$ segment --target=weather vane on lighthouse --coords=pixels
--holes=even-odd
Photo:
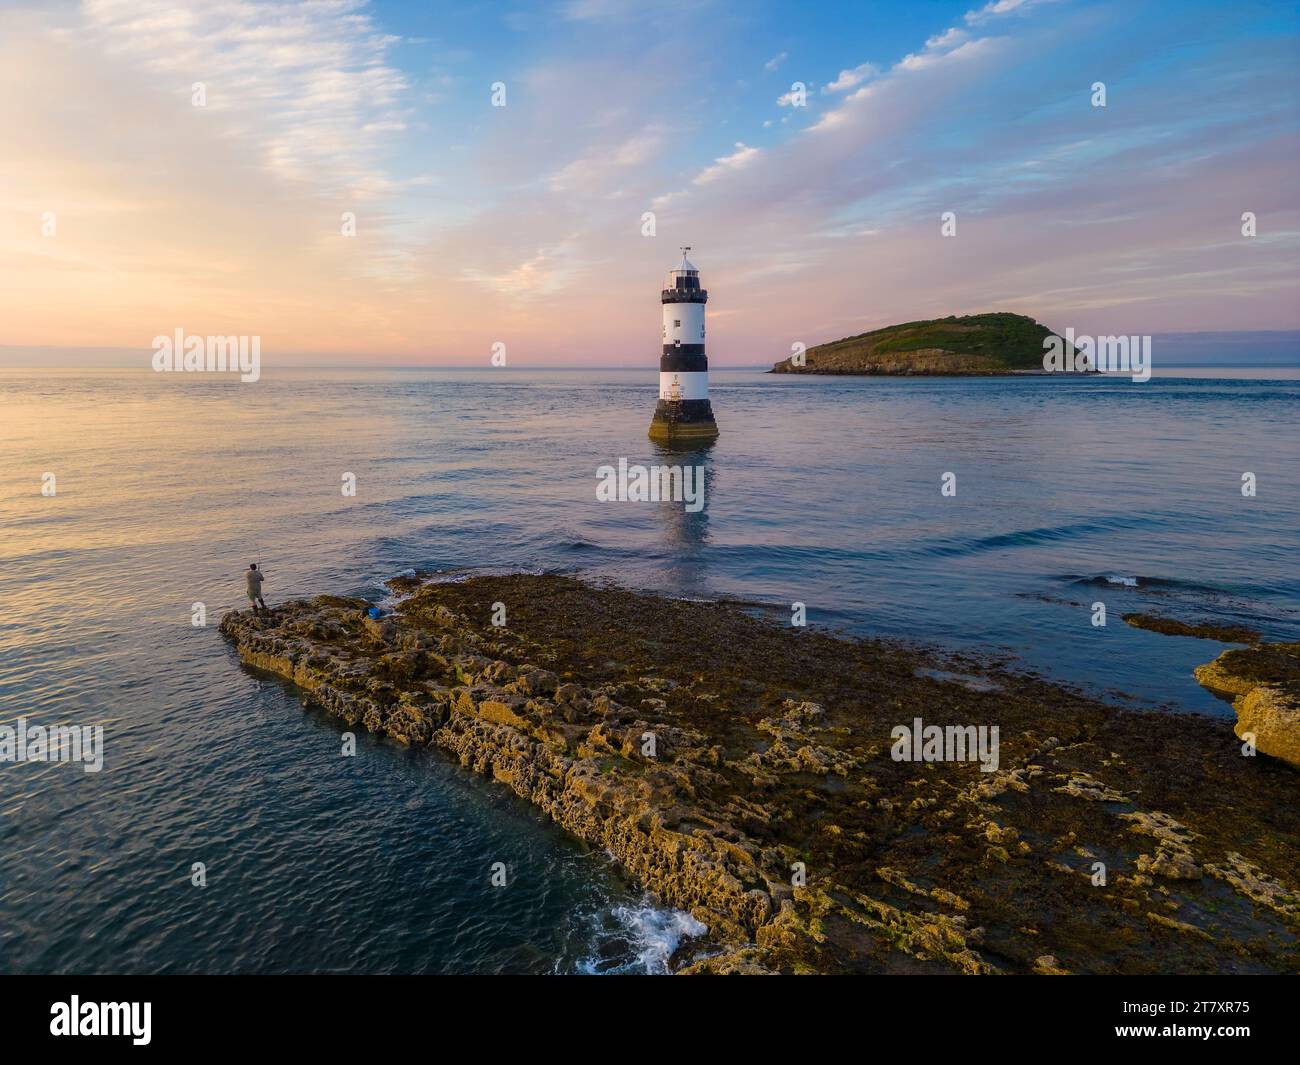
[[[659,395],[649,432],[650,438],[663,443],[696,443],[710,441],[719,434],[708,396],[708,370],[705,349],[705,306],[708,292],[700,287],[699,273],[686,256],[692,246],[682,246],[682,260],[669,274],[661,295],[663,324]]]

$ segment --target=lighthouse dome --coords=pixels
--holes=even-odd
[[[699,271],[689,260],[685,254],[690,248],[684,248],[680,263],[668,272],[665,288],[669,290],[686,290],[695,291],[699,289]]]

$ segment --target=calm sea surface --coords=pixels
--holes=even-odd
[[[649,905],[615,875],[604,855],[580,848],[515,797],[431,752],[412,752],[359,735],[357,758],[340,757],[342,726],[301,706],[293,690],[244,670],[215,628],[223,611],[241,605],[243,569],[259,560],[269,602],[326,591],[382,597],[381,580],[406,570],[578,572],[675,595],[805,603],[810,623],[995,652],[1109,699],[1185,712],[1232,714],[1190,677],[1221,645],[1133,630],[1120,616],[1135,609],[1252,624],[1271,638],[1300,638],[1300,380],[1253,378],[902,380],[778,378],[743,371],[714,373],[713,397],[722,437],[705,455],[707,510],[688,515],[680,505],[596,502],[598,465],[678,461],[644,439],[657,387],[653,371],[279,371],[252,385],[200,375],[98,370],[0,370],[0,722],[103,724],[106,762],[98,775],[63,764],[0,764],[0,971],[312,971],[557,972],[658,971],[692,922]],[[492,863],[507,864],[509,887],[490,886]],[[208,627],[191,626],[193,603],[206,603]],[[1109,625],[1091,625],[1094,602],[1105,602]],[[207,887],[191,886],[193,863],[205,863]],[[956,496],[940,495],[943,474],[956,474]],[[1257,496],[1242,497],[1244,472],[1256,475]],[[356,474],[356,498],[340,494],[345,473]],[[57,495],[41,495],[43,474],[56,475]]]

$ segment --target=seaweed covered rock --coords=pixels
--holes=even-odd
[[[1232,698],[1237,720],[1234,732],[1242,739],[1250,738],[1259,752],[1282,760],[1300,770],[1300,643],[1276,643],[1226,651],[1212,662],[1197,668],[1194,675],[1204,687]]]
[[[1300,843],[1294,772],[1270,758],[1243,758],[1228,724],[1200,717],[1128,711],[965,657],[958,664],[925,649],[789,629],[730,605],[667,599],[555,576],[511,575],[434,584],[406,577],[396,612],[371,625],[360,600],[328,597],[284,604],[268,616],[228,613],[220,626],[247,665],[284,676],[329,714],[410,746],[435,748],[533,804],[579,840],[613,856],[629,879],[708,926],[707,936],[673,959],[680,972],[1034,973],[1280,972],[1300,969],[1300,906],[1295,859]],[[1261,751],[1290,752],[1286,702],[1294,666],[1294,649],[1273,648],[1262,658],[1219,658],[1213,678],[1245,702],[1238,712],[1259,731]],[[966,758],[913,763],[892,758],[891,731],[918,718],[941,725],[998,727],[999,763],[995,773]],[[490,624],[496,602],[509,604],[510,628]],[[973,668],[990,684],[963,683]]]

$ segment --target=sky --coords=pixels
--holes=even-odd
[[[707,290],[711,365],[770,364],[805,346],[912,319],[1011,310],[1081,335],[1300,329],[1300,23],[1294,3],[1038,0],[794,3],[763,0],[556,0],[469,2],[154,0],[0,3],[0,346],[147,350],[157,334],[260,336],[264,363],[300,357],[351,364],[487,365],[495,343],[505,343],[509,366],[657,366],[662,277],[689,244]],[[1243,236],[1243,212],[1255,215],[1255,236]],[[955,234],[943,236],[943,213],[955,214]]]

